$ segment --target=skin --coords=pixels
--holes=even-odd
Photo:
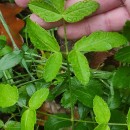
[[[109,31],[118,31],[122,29],[124,25],[127,20],[130,20],[130,0],[96,0],[100,5],[100,7],[95,14],[90,17],[86,18],[83,20],[79,22],[71,24],[69,23],[67,23],[67,35],[68,39],[78,39],[85,35],[88,35],[93,32],[98,30]],[[43,20],[38,17],[37,15],[33,14],[30,16],[30,20],[31,19],[39,24],[46,29],[49,29],[55,27],[59,27],[58,30],[58,32],[59,36],[63,38],[64,36],[64,30],[61,22],[60,21],[52,23],[47,23]],[[22,7],[26,7],[29,1],[30,0],[15,0],[16,4]],[[81,0],[67,0],[65,7],[66,8],[79,1],[83,1]]]

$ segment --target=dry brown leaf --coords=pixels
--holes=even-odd
[[[7,3],[0,3],[0,9],[5,20],[10,30],[12,36],[15,42],[19,48],[22,46],[23,40],[19,33],[22,28],[23,28],[25,23],[24,22],[24,21],[16,17],[16,15],[22,11],[24,9],[19,7],[15,4]],[[10,39],[7,33],[2,24],[1,22],[0,24],[0,35],[5,35],[7,37],[7,41],[10,46],[12,46],[11,40]]]

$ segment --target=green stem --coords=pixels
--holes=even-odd
[[[72,130],[74,130],[74,108],[72,99],[72,95],[71,84],[71,80],[70,73],[71,75],[70,66],[68,60],[68,55],[69,51],[68,47],[68,43],[66,31],[66,26],[65,21],[63,21],[64,29],[64,34],[65,44],[67,59],[67,66],[68,70],[67,73],[69,74],[67,74],[69,81],[69,87],[71,98],[70,96],[71,104],[71,118],[72,126]]]
[[[0,12],[0,20],[2,23],[4,27],[10,38],[13,46],[14,50],[19,50],[19,49],[16,44],[15,41],[14,41],[9,29],[8,25],[7,25],[6,21],[5,21],[1,11]]]
[[[66,30],[66,24],[64,20],[63,19],[64,32],[65,45],[66,51],[67,56],[69,52],[68,45],[67,35]]]

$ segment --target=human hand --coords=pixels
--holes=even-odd
[[[121,30],[127,20],[130,20],[130,0],[96,0],[100,5],[100,7],[94,15],[79,22],[75,23],[67,23],[67,27],[66,25],[67,31],[67,38],[70,39],[76,39],[80,38],[85,35],[89,35],[91,33],[95,31],[101,30],[106,31],[117,31]],[[47,23],[34,14],[33,13],[30,17],[31,19],[39,24],[46,29],[49,29],[55,27],[59,27],[58,30],[58,34],[62,37],[64,37],[64,30],[61,22]],[[22,7],[26,7],[29,0],[15,0],[16,4],[17,4]],[[68,0],[65,6],[68,7],[77,2],[82,0]]]

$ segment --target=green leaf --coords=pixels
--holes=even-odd
[[[7,54],[0,59],[0,70],[5,70],[13,67],[20,63],[23,57],[23,54],[19,51],[14,51],[12,52]]]
[[[36,89],[34,85],[31,83],[26,86],[26,90],[29,96],[31,96],[35,93]]]
[[[0,84],[0,107],[4,108],[7,107],[13,106],[18,100],[18,98],[19,96],[17,87],[13,86],[11,86],[8,84]]]
[[[21,121],[21,130],[34,130],[34,125],[36,122],[36,111],[31,109],[29,109],[25,111],[22,116]]]
[[[52,52],[60,51],[60,48],[55,38],[50,35],[47,31],[37,24],[33,22],[29,19],[27,20],[27,24],[29,36],[34,46],[38,49],[48,51],[54,51]]]
[[[38,109],[43,103],[47,98],[49,94],[49,89],[47,88],[43,88],[41,89],[36,91],[32,96],[29,101],[29,107],[32,109]]]
[[[130,108],[127,115],[127,124],[128,130],[130,130]]]
[[[122,32],[123,32],[123,34],[128,40],[129,42],[130,40],[130,30],[129,32],[130,28],[130,21],[127,21],[125,24],[125,25]]]
[[[122,110],[122,112],[117,110],[111,110],[111,116],[110,123],[114,123],[112,122],[116,123],[121,124],[126,124],[126,116]],[[111,130],[127,130],[127,126],[111,126]],[[119,118],[116,117],[121,117]]]
[[[5,47],[0,50],[0,57],[5,55],[11,52],[12,52],[12,48],[6,45]]]
[[[11,121],[6,122],[5,127],[4,125],[5,130],[21,130],[21,126],[20,122],[13,121],[9,120]]]
[[[67,127],[71,126],[71,122],[72,121],[63,119],[61,118],[65,118],[69,119],[69,117],[65,114],[57,114],[54,116],[49,116],[49,119],[45,122],[44,129],[47,130],[59,130],[61,128]]]
[[[90,15],[94,12],[96,11],[99,6],[99,4],[97,2],[93,1],[82,1],[78,2],[74,4],[68,8],[66,10],[63,14],[63,18],[68,22],[69,22],[73,23],[71,22],[76,22],[82,20],[85,16],[89,16]]]
[[[64,11],[64,6],[65,0],[51,0],[51,1],[56,9],[61,13]]]
[[[6,43],[6,37],[3,35],[1,35],[0,38],[0,50],[4,48]]]
[[[101,97],[97,96],[96,95],[93,101],[93,108],[94,114],[97,116],[95,118],[97,123],[100,124],[107,124],[109,122],[111,114],[107,104]]]
[[[0,127],[1,129],[4,125],[4,123],[1,119],[0,121]]]
[[[125,47],[121,49],[116,53],[115,58],[117,60],[124,63],[130,63],[130,46],[126,46],[128,47]]]
[[[81,103],[88,107],[92,108],[93,106],[93,100],[96,95],[101,95],[102,93],[102,84],[96,80],[90,80],[90,82],[85,86],[83,86],[75,80],[74,79],[71,81],[71,85],[72,89],[71,87],[73,93]]]
[[[65,91],[61,100],[61,103],[64,108],[71,108],[72,104],[74,107],[74,103],[75,104],[77,100],[76,96],[68,91],[66,91],[66,93]]]
[[[62,54],[60,53],[55,53],[51,55],[46,63],[45,67],[44,68],[44,74],[43,78],[44,78],[46,82],[52,81],[56,76],[62,64]]]
[[[114,88],[129,88],[130,86],[130,67],[124,66],[126,67],[122,67],[118,68],[118,69],[114,75],[112,79],[112,83]]]
[[[28,5],[31,11],[39,16],[47,22],[54,22],[59,20],[63,17],[62,16],[58,10],[51,4],[48,3],[44,1],[45,2],[30,2]],[[58,3],[60,4],[59,1]]]
[[[91,35],[87,37],[83,37],[81,40],[77,41],[74,47],[76,50],[85,52],[98,51],[106,51],[116,47],[118,47],[122,45],[127,43],[127,39],[122,35],[116,32],[108,32],[98,31],[91,34]]]
[[[104,124],[101,124],[97,126],[94,130],[110,130],[110,127],[108,125]]]
[[[88,83],[90,75],[90,70],[87,59],[86,58],[83,54],[78,51],[73,50],[69,53],[68,58],[68,59],[71,64],[74,71],[75,76],[78,78],[81,83],[85,85],[86,84]]]

